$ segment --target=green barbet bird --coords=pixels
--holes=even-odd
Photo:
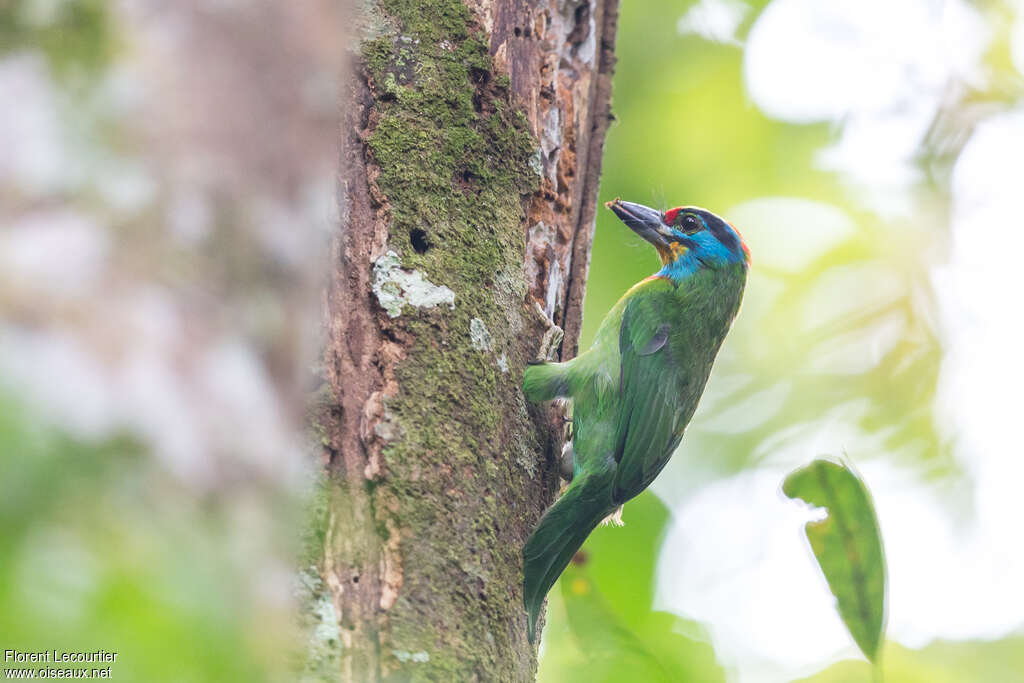
[[[559,500],[548,510],[523,548],[524,574],[524,603],[528,616],[528,638],[533,642],[538,615],[546,594],[593,529],[620,506],[643,491],[654,480],[675,451],[698,404],[717,353],[738,310],[749,266],[749,251],[733,226],[704,208],[682,207],[663,212],[618,199],[605,204],[631,229],[654,246],[662,262],[661,270],[632,287],[607,314],[590,349],[566,363],[539,363],[526,368],[523,384],[527,400],[538,402],[562,397],[572,401],[572,438],[564,453],[572,457],[571,482]]]

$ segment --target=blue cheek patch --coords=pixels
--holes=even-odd
[[[708,230],[704,230],[693,235],[680,237],[679,242],[687,248],[672,262],[664,266],[656,275],[679,281],[691,275],[702,267],[714,268],[733,263],[740,263],[745,261],[744,256],[737,254],[721,242]]]
[[[742,256],[738,255],[735,251],[718,239],[709,231],[704,231],[695,236],[694,241],[699,243],[699,246],[696,250],[700,258],[710,265],[724,265],[730,263],[736,263],[743,260]]]

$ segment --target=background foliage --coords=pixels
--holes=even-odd
[[[1020,278],[992,250],[1018,243],[1010,226],[1022,223],[1008,184],[993,179],[1017,171],[1011,157],[1021,135],[1021,7],[1011,3],[882,3],[736,2],[725,0],[675,5],[652,1],[623,3],[613,106],[618,120],[609,133],[601,200],[617,197],[662,208],[694,203],[722,214],[742,232],[754,258],[743,308],[717,362],[707,392],[678,453],[650,491],[625,507],[625,529],[600,528],[586,544],[587,563],[571,568],[550,600],[540,679],[544,681],[622,681],[619,651],[661,672],[650,680],[867,681],[872,675],[842,626],[826,587],[799,532],[809,515],[778,492],[785,474],[819,456],[849,454],[875,495],[892,576],[889,641],[882,657],[886,681],[1024,681],[1024,660],[1016,646],[1024,616],[1021,591],[981,587],[1021,560],[998,520],[1021,515],[992,480],[1015,475],[1020,450],[1010,430],[997,431],[977,414],[1013,400],[1011,382],[1023,378],[1019,363],[998,360],[987,370],[976,359],[986,337],[1022,339],[1020,323],[989,324],[1000,291],[1020,288]],[[603,315],[627,288],[656,269],[656,256],[609,213],[600,211],[588,289],[583,349]],[[986,130],[1010,117],[996,151],[974,166]],[[585,609],[609,611],[615,618],[582,620]],[[966,176],[991,188],[977,193]]]
[[[887,681],[1024,681],[1024,545],[1017,541],[1024,507],[1015,489],[1024,472],[1016,429],[1021,368],[1019,179],[1024,176],[1024,9],[1013,1],[819,3],[808,0],[667,2],[635,0],[622,3],[614,108],[618,121],[609,133],[601,201],[617,196],[663,208],[692,202],[722,213],[742,231],[755,258],[745,302],[682,447],[651,491],[626,506],[626,528],[600,528],[550,595],[540,670],[541,681],[865,681],[870,674],[838,616],[801,531],[811,513],[779,492],[785,474],[823,454],[848,453],[874,495],[890,572],[889,640],[881,655]],[[155,681],[292,680],[291,644],[332,647],[334,610],[311,574],[291,571],[303,539],[293,538],[309,478],[293,469],[298,404],[310,372],[295,359],[309,356],[318,260],[333,219],[338,46],[335,3],[101,2],[90,0],[21,0],[0,5],[0,219],[0,648],[120,649],[114,679]],[[620,294],[655,269],[655,254],[607,212],[599,212],[582,345]],[[296,630],[290,618],[294,595],[313,600]],[[325,659],[302,671],[311,680],[332,667]]]

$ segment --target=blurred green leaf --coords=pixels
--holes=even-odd
[[[789,474],[783,485],[783,491],[788,497],[802,500],[811,505],[826,509],[827,515],[823,520],[807,522],[805,529],[808,540],[831,590],[837,600],[839,613],[858,646],[869,660],[876,662],[883,637],[885,616],[886,570],[878,523],[871,498],[864,483],[844,464],[820,459]]]
[[[626,505],[624,513],[625,527],[599,527],[588,540],[583,550],[560,578],[559,591],[554,591],[549,601],[549,625],[544,632],[544,656],[538,676],[539,681],[557,681],[561,683],[634,680],[724,682],[724,674],[700,625],[668,613],[653,610],[655,567],[658,552],[669,518],[669,512],[662,502],[651,493],[645,493]]]
[[[576,670],[580,681],[619,681],[626,680],[675,682],[693,680],[711,683],[724,680],[724,674],[716,661],[710,645],[687,637],[680,632],[686,628],[685,622],[671,614],[648,610],[633,628],[628,627],[611,608],[589,576],[585,565],[570,566],[561,580],[561,591],[570,626],[586,656],[586,661]]]
[[[626,527],[601,526],[592,533],[584,547],[587,559],[587,575],[597,584],[609,607],[627,626],[636,627],[649,614],[654,600],[655,576],[658,553],[670,520],[669,511],[658,497],[648,492],[629,502],[622,513]]]
[[[935,641],[920,650],[907,649],[894,642],[888,642],[882,673],[885,681],[892,683],[961,683],[967,681],[979,681],[1005,683],[1024,683],[1024,637],[1018,636],[990,642],[978,641],[957,642],[951,641]],[[794,683],[862,683],[871,677],[870,665],[864,661],[847,660],[836,663],[810,677],[801,679]]]

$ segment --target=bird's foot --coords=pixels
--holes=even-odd
[[[604,526],[609,524],[620,527],[624,526],[624,522],[622,518],[623,511],[623,507],[621,504],[613,513],[602,520],[601,525]]]
[[[566,442],[573,440],[574,428],[574,423],[572,413],[572,400],[564,397],[560,397],[552,400],[551,404],[557,413],[556,418],[560,423],[562,430],[562,440]]]
[[[559,460],[559,474],[564,480],[569,481],[573,480],[575,454],[573,444],[571,439],[564,444]]]
[[[537,355],[537,362],[544,362],[557,360],[558,356],[558,351],[564,336],[564,331],[551,320],[536,301],[534,303],[534,309],[536,313],[542,320],[546,326]]]

